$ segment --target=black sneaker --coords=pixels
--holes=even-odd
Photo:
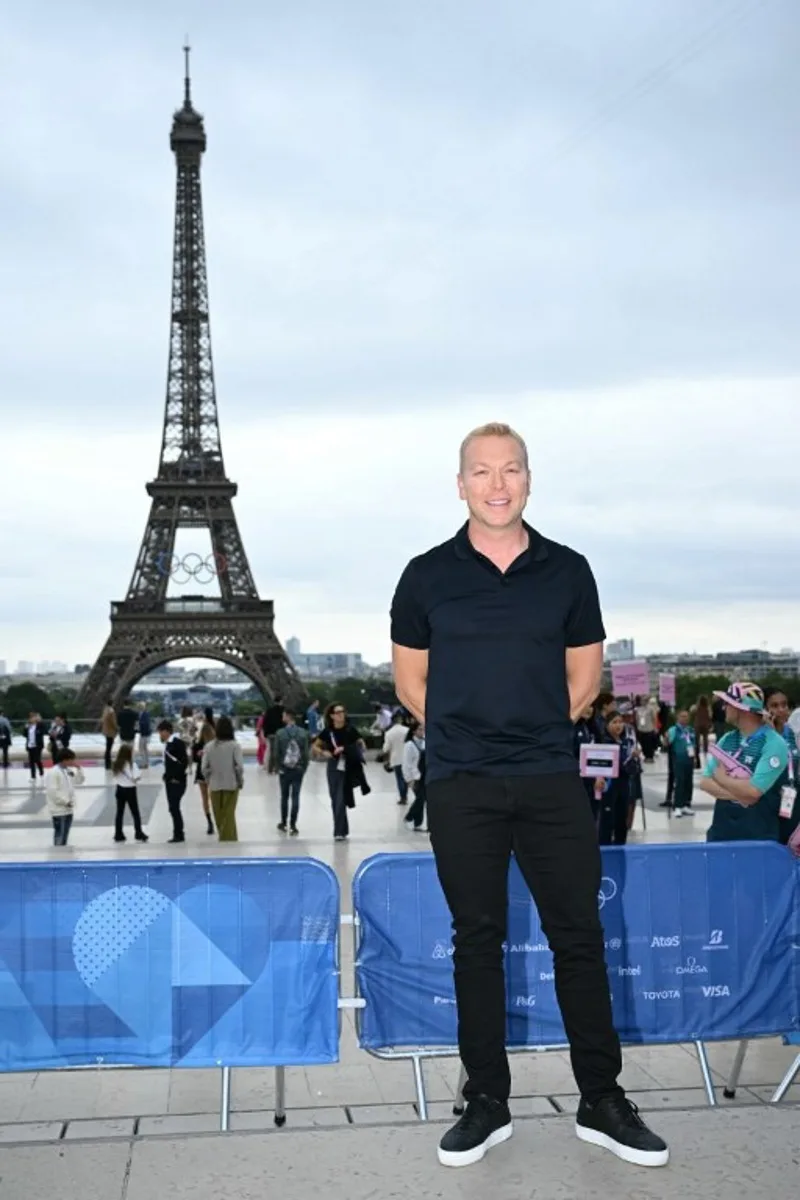
[[[278,831],[285,833],[287,832],[287,825],[281,821],[277,826]]]
[[[491,1148],[509,1139],[514,1131],[508,1104],[485,1095],[480,1095],[469,1101],[461,1118],[443,1137],[438,1147],[438,1160],[443,1165],[453,1167],[468,1166],[480,1161]]]
[[[299,829],[295,826],[290,826],[290,836],[299,836]]]
[[[581,1099],[576,1120],[576,1133],[580,1139],[608,1150],[624,1161],[640,1166],[655,1167],[666,1166],[669,1158],[669,1151],[665,1142],[648,1128],[639,1115],[638,1108],[623,1095],[616,1095],[599,1100],[593,1106]]]

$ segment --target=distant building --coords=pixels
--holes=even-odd
[[[756,682],[773,673],[784,676],[796,678],[800,677],[800,653],[790,650],[775,654],[762,649],[724,652],[706,655],[688,654],[667,655],[663,654],[646,656],[652,672],[672,673],[693,676],[719,674],[727,676],[730,680],[745,679]]]
[[[605,650],[605,658],[608,663],[629,661],[635,658],[634,643],[634,639],[621,639],[617,641],[607,643]]]
[[[32,661],[20,660],[17,665],[16,672],[17,675],[34,675],[34,665]]]
[[[290,637],[285,644],[286,651],[290,659],[294,663],[301,655],[301,643],[299,638],[295,637]]]
[[[7,676],[7,664],[6,660],[0,660],[0,677]]]

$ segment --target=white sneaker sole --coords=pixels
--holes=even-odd
[[[661,1167],[666,1166],[669,1160],[669,1148],[662,1151],[641,1151],[617,1142],[607,1135],[580,1125],[576,1123],[576,1133],[579,1139],[609,1151],[622,1160],[635,1165],[646,1167]]]
[[[439,1161],[444,1166],[457,1168],[472,1165],[482,1160],[488,1151],[497,1145],[510,1139],[513,1133],[513,1122],[495,1131],[480,1145],[464,1152],[446,1151],[439,1147],[437,1152]]]

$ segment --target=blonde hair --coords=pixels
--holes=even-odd
[[[521,435],[508,424],[499,422],[491,422],[474,429],[465,437],[461,444],[459,454],[459,470],[463,474],[465,455],[468,447],[474,440],[484,437],[511,438],[517,443],[522,453],[525,469],[529,470],[527,446]]]

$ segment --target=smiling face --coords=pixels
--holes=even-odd
[[[516,524],[520,519],[530,492],[530,477],[523,450],[515,438],[508,436],[481,436],[475,438],[466,446],[461,471],[458,477],[459,495],[467,504],[471,518],[483,526],[498,530],[506,529]]]

